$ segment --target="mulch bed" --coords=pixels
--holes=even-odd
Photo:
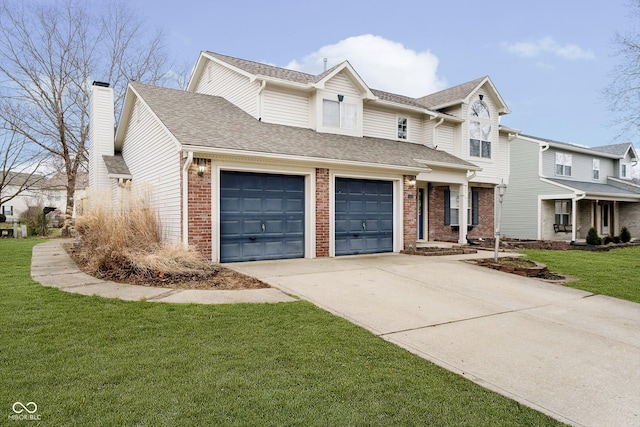
[[[182,289],[215,290],[236,290],[269,288],[269,285],[253,277],[242,274],[218,264],[207,263],[200,269],[191,272],[174,274],[167,272],[156,272],[148,274],[139,274],[131,269],[123,268],[117,270],[99,271],[92,271],[82,262],[75,247],[67,244],[65,248],[80,270],[99,279],[119,283],[151,287]]]
[[[557,281],[567,280],[567,277],[549,271],[548,268],[544,264],[517,257],[505,257],[498,259],[498,263],[495,263],[493,259],[486,259],[468,260],[467,262],[473,263],[477,265],[526,277],[539,278],[544,280]]]

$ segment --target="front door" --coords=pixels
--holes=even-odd
[[[610,233],[611,211],[609,202],[602,202],[601,207],[601,235],[609,235]]]

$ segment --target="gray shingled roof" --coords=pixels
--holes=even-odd
[[[640,189],[634,192],[630,186],[628,190],[607,184],[578,181],[567,180],[551,178],[548,178],[550,181],[573,188],[586,193],[599,194],[608,194],[620,196],[625,196],[640,197]]]
[[[437,92],[417,99],[417,102],[423,105],[425,108],[436,109],[440,107],[453,104],[455,102],[462,102],[471,92],[477,88],[477,86],[488,76],[484,76],[474,80]]]
[[[106,166],[108,174],[112,175],[116,175],[126,177],[126,176],[130,177],[131,175],[129,170],[121,154],[112,156],[104,155],[102,156]]]
[[[303,84],[315,83],[321,80],[342,64],[338,64],[317,75],[313,75],[301,72],[247,60],[224,55],[207,51],[206,53],[211,56],[227,63],[250,74],[266,76]],[[383,100],[420,108],[426,108],[426,105],[418,99],[380,90],[369,88],[374,95]],[[471,90],[476,87],[482,79],[480,79]]]
[[[355,137],[315,132],[314,130],[260,122],[237,107],[220,97],[152,86],[132,82],[133,87],[180,143],[186,145],[283,155],[318,159],[359,162],[399,167],[420,168],[425,166],[416,159],[437,164],[449,164],[453,167],[479,169],[475,165],[447,153],[418,144],[367,137]]]
[[[319,75],[314,75],[261,63],[233,57],[206,51],[208,55],[216,58],[251,74],[272,77],[304,84],[317,82],[325,75],[333,70],[333,67]]]
[[[622,143],[620,144],[615,144],[596,147],[591,148],[591,150],[608,154],[616,155],[622,157],[626,154],[630,147],[632,143]]]

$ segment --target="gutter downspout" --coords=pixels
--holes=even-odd
[[[266,80],[262,79],[261,82],[260,87],[257,93],[257,106],[258,112],[257,117],[260,122],[262,118],[262,93],[264,90],[266,86]]]
[[[539,158],[539,177],[543,177],[543,161],[542,157],[544,152],[548,150],[551,146],[547,143],[540,145]]]
[[[182,170],[182,242],[184,247],[187,248],[188,246],[188,234],[189,230],[188,223],[188,180],[189,176],[188,172],[190,167],[193,162],[193,151],[186,152],[187,156]]]
[[[433,137],[432,135],[433,141],[433,147],[436,148],[437,148],[437,127],[439,127],[444,121],[444,117],[441,117],[439,121],[437,122],[436,123],[433,128]],[[434,119],[436,118],[435,116]]]

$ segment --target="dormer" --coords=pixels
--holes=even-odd
[[[617,163],[614,173],[614,178],[629,180],[633,179],[632,172],[632,168],[638,164],[639,157],[637,152],[632,143],[623,143],[619,144],[614,144],[591,148],[592,150],[617,159],[616,163]]]
[[[320,79],[314,85],[315,91],[311,98],[312,111],[310,126],[318,132],[339,134],[359,137],[363,136],[363,99],[376,99],[376,97],[348,62],[345,61],[322,74]]]

